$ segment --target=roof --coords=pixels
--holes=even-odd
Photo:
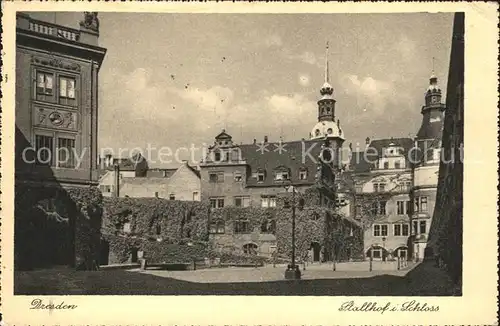
[[[377,159],[384,155],[384,149],[394,146],[398,147],[403,148],[405,158],[408,161],[411,154],[411,150],[414,146],[414,141],[410,138],[386,138],[384,139],[372,140],[364,151],[357,152],[353,152],[351,157],[350,164],[350,169],[357,173],[368,172],[373,168],[373,164],[376,163]]]
[[[439,137],[441,134],[442,127],[443,123],[443,119],[439,119],[441,120],[427,121],[428,122],[422,124],[416,136],[416,138],[421,139],[433,139]]]
[[[257,172],[260,168],[267,173],[264,182],[260,182],[256,179],[251,177],[247,179],[247,186],[276,186],[273,175],[273,171],[278,168],[286,168],[290,171],[289,180],[294,184],[298,185],[302,184],[307,185],[315,182],[315,176],[317,168],[318,157],[321,151],[321,145],[322,141],[318,140],[301,140],[303,141],[278,142],[261,143],[240,145],[241,153],[242,157],[249,166],[252,172]],[[302,168],[308,171],[307,176],[305,180],[300,180],[298,171]]]

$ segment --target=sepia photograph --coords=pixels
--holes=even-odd
[[[16,13],[15,89],[14,295],[217,295],[308,296],[462,296],[462,249],[464,122],[464,12],[292,14],[81,12],[20,12]]]

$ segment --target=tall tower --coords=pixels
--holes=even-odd
[[[326,47],[325,64],[325,81],[320,90],[321,97],[318,101],[318,121],[313,128],[309,138],[314,139],[324,139],[325,137],[331,140],[338,139],[342,143],[344,140],[340,126],[340,122],[338,119],[336,124],[335,121],[335,105],[336,101],[333,97],[333,88],[329,82],[329,69],[328,54],[329,46],[327,41]]]
[[[421,110],[423,116],[421,126],[415,138],[416,154],[413,158],[413,185],[411,193],[411,199],[413,203],[413,213],[410,218],[411,223],[410,227],[413,238],[413,248],[411,248],[414,258],[419,260],[424,258],[428,235],[430,229],[435,205],[437,189],[440,158],[443,121],[445,106],[441,101],[442,95],[437,78],[433,72],[429,80],[429,85],[425,94],[425,104]]]

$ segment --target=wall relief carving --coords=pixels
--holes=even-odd
[[[52,67],[56,68],[60,68],[68,70],[80,72],[81,71],[81,67],[79,64],[66,62],[58,58],[53,57],[51,58],[43,57],[39,57],[33,56],[31,61],[35,64],[43,65]]]
[[[77,128],[77,112],[69,112],[62,110],[56,110],[44,108],[35,108],[35,120],[35,125],[44,127],[53,128],[71,129],[76,130]]]

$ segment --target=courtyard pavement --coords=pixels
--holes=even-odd
[[[182,271],[173,271],[149,269],[142,271],[138,269],[132,269],[131,272],[136,272],[163,277],[171,278],[184,281],[200,283],[232,283],[255,282],[283,281],[284,273],[287,265],[281,264],[275,267],[272,265],[267,265],[263,267],[251,268],[241,268],[235,267],[231,268],[216,268]],[[374,262],[372,266],[372,271],[369,271],[369,262],[346,262],[346,263],[336,263],[336,271],[333,271],[333,263],[317,263],[306,266],[306,270],[303,270],[303,265],[300,265],[303,280],[326,279],[369,278],[375,276],[384,275],[405,276],[414,265],[409,266],[404,270],[397,270],[397,265],[387,262]]]
[[[405,275],[389,275],[381,270],[371,274],[367,272],[335,272],[327,270],[327,265],[305,270],[303,280],[283,280],[284,266],[274,268],[269,266],[260,268],[183,271],[184,275],[193,275],[197,281],[189,281],[176,278],[165,274],[172,272],[157,271],[135,272],[123,270],[78,271],[67,268],[29,271],[15,271],[14,276],[14,295],[21,295],[266,295],[289,296],[404,296],[441,296],[460,295],[460,291],[454,288],[446,274],[435,267],[432,262],[425,262],[417,265]],[[363,277],[352,277],[357,273],[365,273]],[[218,280],[215,282],[200,282],[203,280]],[[162,276],[153,275],[159,272]]]

